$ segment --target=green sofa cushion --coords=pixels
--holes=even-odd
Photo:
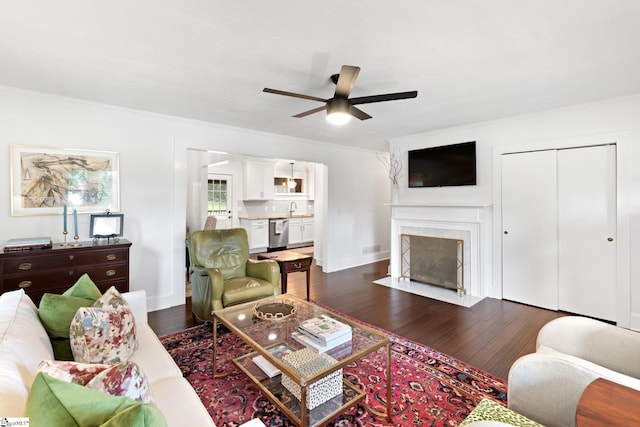
[[[167,426],[164,416],[155,405],[145,404],[125,397],[115,396],[89,389],[80,385],[66,382],[52,377],[43,373],[39,373],[35,378],[27,399],[24,416],[29,418],[30,427],[53,426],[72,427],[76,426],[89,427],[97,426],[110,427],[142,427],[149,426],[160,427]]]
[[[48,293],[43,294],[39,307],[39,317],[51,340],[56,360],[73,360],[69,342],[69,328],[72,320],[79,308],[90,306],[103,295],[87,274],[83,274],[73,286],[68,289],[61,295]]]

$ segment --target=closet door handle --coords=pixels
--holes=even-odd
[[[504,232],[505,235],[509,234],[509,232],[510,231],[506,230]]]
[[[614,238],[612,237],[608,237],[607,240],[609,242],[613,242],[614,240]]]

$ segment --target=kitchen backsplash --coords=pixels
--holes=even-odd
[[[289,215],[291,207],[293,207],[293,214],[296,215],[313,215],[314,211],[314,202],[311,200],[297,200],[293,201],[281,200],[270,200],[266,201],[238,201],[238,216],[284,216]]]

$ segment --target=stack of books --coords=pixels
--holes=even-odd
[[[253,361],[265,374],[271,378],[281,374],[281,371],[275,366],[271,363],[262,355],[260,355],[253,357]],[[280,359],[284,356],[291,353],[291,351],[285,344],[281,344],[268,349],[271,354]]]
[[[298,327],[298,331],[292,333],[293,338],[308,347],[320,353],[325,352],[331,349],[352,340],[352,330],[350,326],[326,315],[321,315],[314,318],[301,322]]]

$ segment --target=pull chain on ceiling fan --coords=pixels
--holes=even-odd
[[[417,97],[417,91],[402,92],[361,97],[349,98],[354,85],[361,68],[355,66],[343,65],[339,74],[333,75],[330,78],[336,85],[334,96],[328,99],[274,89],[264,88],[264,92],[305,99],[316,101],[325,103],[324,105],[295,115],[292,117],[301,118],[325,110],[327,111],[327,119],[330,123],[337,124],[343,124],[349,121],[351,117],[355,117],[361,120],[366,120],[372,117],[354,105],[412,98]]]

